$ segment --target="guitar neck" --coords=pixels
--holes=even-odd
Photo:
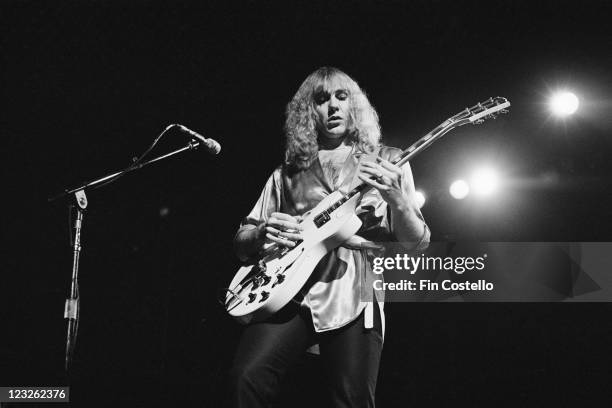
[[[401,167],[414,157],[426,149],[432,144],[454,128],[461,126],[468,123],[478,124],[483,122],[486,118],[495,118],[498,113],[507,113],[506,108],[510,107],[510,102],[506,98],[500,97],[494,98],[490,98],[460,112],[443,122],[402,152],[398,158],[392,161],[393,164]],[[339,200],[315,217],[315,225],[320,226],[330,219],[330,213],[352,198],[359,194],[363,194],[373,187],[368,184],[362,182]]]
[[[458,123],[448,120],[439,125],[434,129],[421,138],[406,149],[402,151],[400,157],[393,161],[393,164],[401,167],[411,159],[425,150],[435,142],[455,127],[456,127]]]
[[[392,161],[393,164],[401,167],[414,157],[421,153],[447,133],[455,127],[459,126],[460,124],[449,119],[439,125],[431,131],[422,137],[402,152],[398,158]],[[360,193],[364,193],[373,187],[363,182],[347,194],[348,198],[350,198]]]

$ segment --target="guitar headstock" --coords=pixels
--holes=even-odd
[[[469,108],[467,108],[450,118],[451,121],[459,125],[470,123],[475,124],[480,124],[486,119],[495,119],[498,115],[508,113],[507,109],[510,105],[510,103],[505,97],[492,97]]]

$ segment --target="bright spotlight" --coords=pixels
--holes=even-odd
[[[576,95],[570,92],[564,91],[563,92],[559,92],[553,95],[550,100],[550,108],[553,113],[558,116],[567,116],[575,113],[579,105],[579,101]]]
[[[474,172],[471,182],[472,187],[475,193],[479,195],[485,196],[489,195],[495,191],[498,187],[499,182],[498,177],[496,173],[493,169],[487,168],[482,168]]]
[[[419,208],[421,208],[423,207],[426,200],[424,193],[418,190],[416,192],[416,201]]]
[[[464,199],[469,193],[469,185],[463,180],[455,180],[451,185],[449,190],[452,197],[459,200]]]

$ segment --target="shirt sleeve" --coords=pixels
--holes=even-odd
[[[422,235],[413,250],[413,251],[417,252],[421,252],[425,250],[429,245],[431,232],[420,210],[417,207],[416,212],[417,217],[423,222],[424,231]],[[415,190],[413,175],[410,166],[408,162],[402,166],[403,175],[403,179],[407,182],[402,186],[405,192],[408,188]],[[391,232],[391,214],[389,209],[387,212],[387,220],[389,229]]]
[[[281,181],[280,166],[270,175],[255,205],[247,216],[241,222],[239,231],[249,225],[257,226],[262,223],[266,222],[273,212],[279,212],[281,201],[280,197],[281,193]]]
[[[397,241],[392,231],[390,209],[380,194],[377,189],[372,189],[364,195],[357,209],[357,213],[364,224],[358,234],[365,238],[375,241]],[[428,247],[431,233],[420,210],[417,209],[417,216],[423,221],[424,227],[423,235],[420,238],[414,250],[418,252],[424,251]],[[410,180],[410,183],[414,183],[412,173],[409,164],[405,164],[402,168],[404,180]],[[390,151],[388,149],[383,155],[384,158],[391,161],[393,157],[401,152],[398,148]],[[410,185],[404,184],[402,188],[407,189]]]
[[[430,241],[431,233],[429,228],[420,211],[420,209],[417,214],[419,218],[423,221],[424,229],[423,235],[422,236],[414,250],[414,251],[418,252],[422,252],[426,250],[428,248]]]

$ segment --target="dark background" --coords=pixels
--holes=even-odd
[[[217,407],[225,399],[224,378],[241,328],[217,305],[216,296],[239,266],[230,245],[240,219],[248,213],[270,172],[282,160],[284,107],[303,79],[318,66],[331,65],[346,70],[365,88],[380,115],[386,143],[405,148],[450,115],[489,96],[506,96],[512,103],[510,114],[481,126],[458,128],[412,163],[416,184],[429,196],[423,211],[436,240],[527,241],[610,241],[612,220],[608,157],[612,124],[612,31],[606,2],[524,1],[427,1],[399,2],[257,2],[117,1],[3,2],[0,23],[4,205],[2,226],[0,386],[72,384],[72,401],[83,404],[162,405],[171,401]],[[388,329],[377,395],[379,407],[415,405],[538,406],[557,404],[594,405],[597,398],[606,397],[612,334],[609,304],[410,303],[388,305]],[[127,166],[168,124],[179,122],[219,141],[223,147],[219,157],[193,152],[126,176],[110,186],[88,193],[89,207],[85,217],[81,269],[81,320],[75,364],[70,379],[62,372],[65,329],[62,313],[71,271],[70,230],[65,202],[47,203],[47,198],[65,188]],[[470,199],[455,201],[447,193],[449,182],[480,163],[494,163],[508,182],[502,192],[485,203]],[[286,381],[282,406],[315,406],[323,400],[317,391],[317,360],[308,358]],[[567,85],[582,98],[580,112],[564,122],[550,117],[545,107],[550,91]],[[161,154],[186,144],[187,137],[171,132],[152,153]]]

